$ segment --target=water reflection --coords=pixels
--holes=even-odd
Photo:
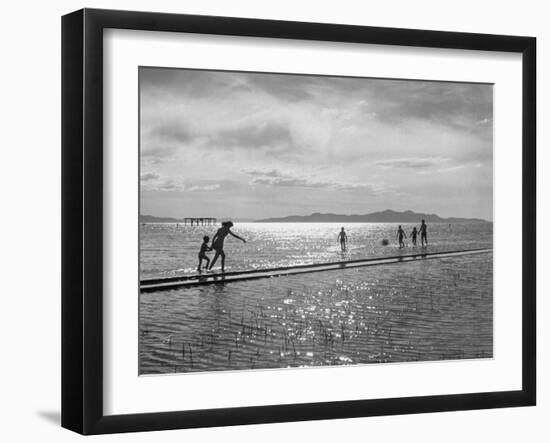
[[[370,268],[361,268],[285,277],[211,285],[142,294],[140,325],[140,373],[154,373],[272,368],[468,358],[492,357],[492,253],[483,255],[418,261]]]

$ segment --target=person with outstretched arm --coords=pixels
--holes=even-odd
[[[246,243],[246,240],[231,231],[231,227],[233,227],[233,223],[230,221],[222,222],[222,227],[218,229],[212,241],[211,250],[212,248],[215,252],[214,258],[210,264],[209,269],[211,270],[219,257],[221,256],[221,272],[224,273],[225,271],[225,254],[223,250],[224,246],[224,241],[228,234],[240,240],[244,243]]]

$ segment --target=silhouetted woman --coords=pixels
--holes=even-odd
[[[245,239],[237,235],[229,229],[234,226],[230,220],[226,222],[222,222],[222,226],[223,227],[219,228],[212,241],[211,247],[215,252],[215,256],[210,264],[209,269],[211,270],[219,257],[221,256],[221,272],[224,273],[225,258],[225,254],[223,250],[224,245],[224,241],[228,234],[229,234],[245,243],[246,243]]]

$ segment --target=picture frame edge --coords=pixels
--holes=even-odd
[[[536,37],[527,37],[420,30],[243,18],[107,10],[103,9],[82,9],[62,16],[62,348],[62,426],[82,434],[96,434],[296,421],[480,409],[536,405]],[[522,142],[523,166],[522,349],[522,390],[512,391],[298,404],[151,413],[105,416],[103,410],[102,299],[102,194],[102,30],[117,25],[125,29],[172,30],[184,21],[186,32],[206,33],[215,24],[221,35],[236,35],[237,25],[246,24],[244,36],[294,39],[308,35],[310,40],[368,43],[365,38],[373,38],[376,44],[390,45],[407,35],[407,43],[399,46],[412,46],[518,52],[523,54],[523,137]],[[272,35],[282,23],[287,30],[278,37]],[[318,38],[325,29],[331,37],[325,40]],[[351,37],[360,32],[359,42]],[[346,40],[333,40],[339,36]]]

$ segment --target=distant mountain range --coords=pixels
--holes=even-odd
[[[397,222],[408,223],[417,223],[423,219],[428,223],[430,222],[435,223],[439,222],[444,223],[460,223],[469,222],[474,223],[487,222],[486,220],[475,218],[459,218],[457,217],[443,218],[435,214],[431,214],[417,213],[409,210],[402,212],[390,210],[383,211],[360,215],[355,214],[351,215],[327,213],[316,213],[306,216],[290,216],[278,218],[270,218],[257,220],[257,222],[267,223],[302,222],[343,222],[352,223],[356,222],[385,223]]]
[[[277,222],[281,223],[290,222],[294,223],[299,222],[336,222],[338,223],[343,222],[352,223],[356,222],[387,223],[395,222],[410,223],[416,223],[423,219],[427,222],[438,223],[462,223],[467,222],[476,223],[487,222],[486,220],[475,218],[462,218],[456,217],[444,218],[434,214],[417,213],[409,210],[402,212],[389,210],[360,215],[355,214],[351,215],[327,213],[315,213],[305,216],[291,216],[276,218],[268,218],[255,221],[260,223]],[[148,215],[140,215],[139,220],[142,223],[183,223],[185,220],[169,217],[160,217]]]

